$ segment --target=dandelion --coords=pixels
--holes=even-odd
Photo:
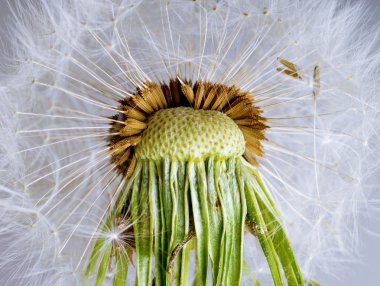
[[[137,1],[40,1],[34,2],[16,1],[13,10],[12,24],[8,26],[9,43],[0,82],[1,114],[0,252],[1,280],[3,285],[186,285],[318,285],[319,275],[351,258],[357,248],[360,219],[363,210],[375,210],[373,192],[378,186],[376,180],[379,145],[379,53],[375,49],[376,40],[366,20],[367,12],[359,5],[289,1]]]

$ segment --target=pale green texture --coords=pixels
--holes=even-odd
[[[158,286],[184,286],[188,285],[205,286],[210,282],[214,285],[241,285],[243,268],[255,285],[261,285],[254,275],[256,269],[249,269],[243,262],[243,238],[245,229],[251,229],[261,246],[272,274],[275,286],[293,285],[292,286],[304,285],[303,279],[277,210],[256,169],[240,157],[223,160],[212,157],[203,161],[189,162],[177,161],[166,158],[156,161],[139,159],[134,174],[119,197],[114,209],[119,210],[112,213],[106,223],[107,229],[116,216],[124,215],[120,204],[131,210],[131,216],[134,224],[136,285],[151,285],[153,281]],[[112,242],[100,237],[96,242],[88,267],[87,275],[91,275],[98,261],[98,268],[96,282],[99,286],[104,279],[108,263],[116,256],[116,274],[113,285],[121,286],[125,283],[129,261],[125,251],[118,249],[111,252]],[[190,280],[189,274],[190,252],[193,248],[195,255],[195,272],[194,281]]]
[[[167,157],[172,160],[187,161],[199,161],[211,157],[215,157],[220,159],[224,159],[238,156],[243,154],[245,149],[245,143],[243,134],[235,122],[226,115],[218,111],[206,110],[198,110],[188,107],[176,107],[178,108],[163,109],[156,112],[149,119],[147,128],[143,131],[142,140],[135,148],[136,158],[157,160]]]

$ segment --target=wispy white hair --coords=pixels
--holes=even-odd
[[[163,82],[178,76],[191,80],[204,80],[232,85],[251,92],[269,120],[268,141],[264,141],[265,157],[260,159],[259,169],[280,210],[289,236],[305,276],[319,279],[317,274],[342,265],[357,250],[359,215],[364,212],[375,217],[376,205],[371,204],[377,197],[380,136],[379,51],[375,49],[379,33],[368,24],[369,12],[360,4],[344,4],[340,1],[244,1],[205,1],[179,0],[165,1],[58,0],[15,1],[3,45],[2,73],[0,85],[0,285],[80,285],[85,278],[83,272],[91,247],[89,243],[93,237],[100,234],[99,229],[120,190],[121,178],[110,161],[107,144],[109,117],[115,113],[119,100],[130,95],[146,81]],[[255,274],[266,282],[270,274],[253,238],[246,238],[245,257]],[[301,80],[279,72],[278,56],[299,66]],[[317,65],[320,70],[321,86],[319,94],[313,94],[313,70]]]

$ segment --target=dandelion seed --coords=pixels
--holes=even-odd
[[[35,2],[15,1],[9,30],[10,52],[3,60],[4,68],[0,78],[1,116],[0,165],[0,281],[2,285],[188,285],[192,283],[199,285],[318,285],[319,275],[343,264],[357,245],[359,217],[363,210],[376,208],[373,190],[378,189],[379,115],[379,52],[375,48],[374,31],[363,29],[365,12],[361,5],[288,1],[119,1],[98,0],[53,1],[40,0]]]

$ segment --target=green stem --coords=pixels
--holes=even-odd
[[[131,202],[132,208],[132,220],[135,222],[134,227],[134,232],[136,248],[136,286],[149,285],[151,281],[151,265],[153,253],[153,233],[152,216],[150,204],[149,173],[149,169],[148,162],[144,161],[142,169],[141,176],[135,179],[132,190],[132,198]]]
[[[113,286],[125,286],[127,277],[129,260],[128,261],[128,256],[124,249],[119,249],[117,254],[116,255],[116,266],[117,268]]]
[[[196,235],[196,285],[207,285],[208,275],[208,265],[209,243],[209,228],[207,204],[206,195],[207,191],[204,174],[197,174],[195,166],[197,163],[189,162],[187,167],[188,173],[188,179],[190,187],[191,200],[194,224]]]
[[[213,158],[198,162],[184,162],[172,161],[167,158],[159,161],[138,160],[135,172],[125,186],[102,229],[106,233],[120,216],[132,218],[135,243],[136,271],[136,285],[151,285],[153,280],[156,286],[187,286],[191,248],[195,247],[195,285],[200,286],[208,285],[209,258],[211,262],[212,284],[217,286],[228,285],[240,285],[243,269],[248,270],[243,261],[243,250],[244,230],[246,223],[258,239],[271,271],[274,284],[278,286],[288,285],[295,286],[304,285],[303,279],[273,200],[262,181],[257,170],[240,158],[221,160]],[[99,263],[96,280],[97,286],[102,284],[109,264],[114,254],[116,263],[116,272],[113,286],[125,286],[128,269],[128,249],[101,236],[96,241],[86,272],[89,277]],[[260,285],[259,281],[254,277],[255,285]],[[152,272],[153,254],[155,267]]]
[[[251,167],[242,162],[243,168],[243,172],[245,173],[247,206],[249,211],[248,216],[249,220],[254,221],[257,225],[256,233],[268,261],[272,274],[273,279],[276,285],[283,285],[283,283],[278,268],[278,259],[283,268],[288,285],[304,285],[302,275],[297,263],[289,241],[283,228],[282,223],[274,203],[271,197],[260,178],[258,172]],[[274,249],[270,246],[273,245]]]
[[[99,265],[96,281],[95,286],[101,286],[105,277],[110,260],[112,251],[112,243],[109,243],[105,245],[105,250],[104,250],[102,258]]]

